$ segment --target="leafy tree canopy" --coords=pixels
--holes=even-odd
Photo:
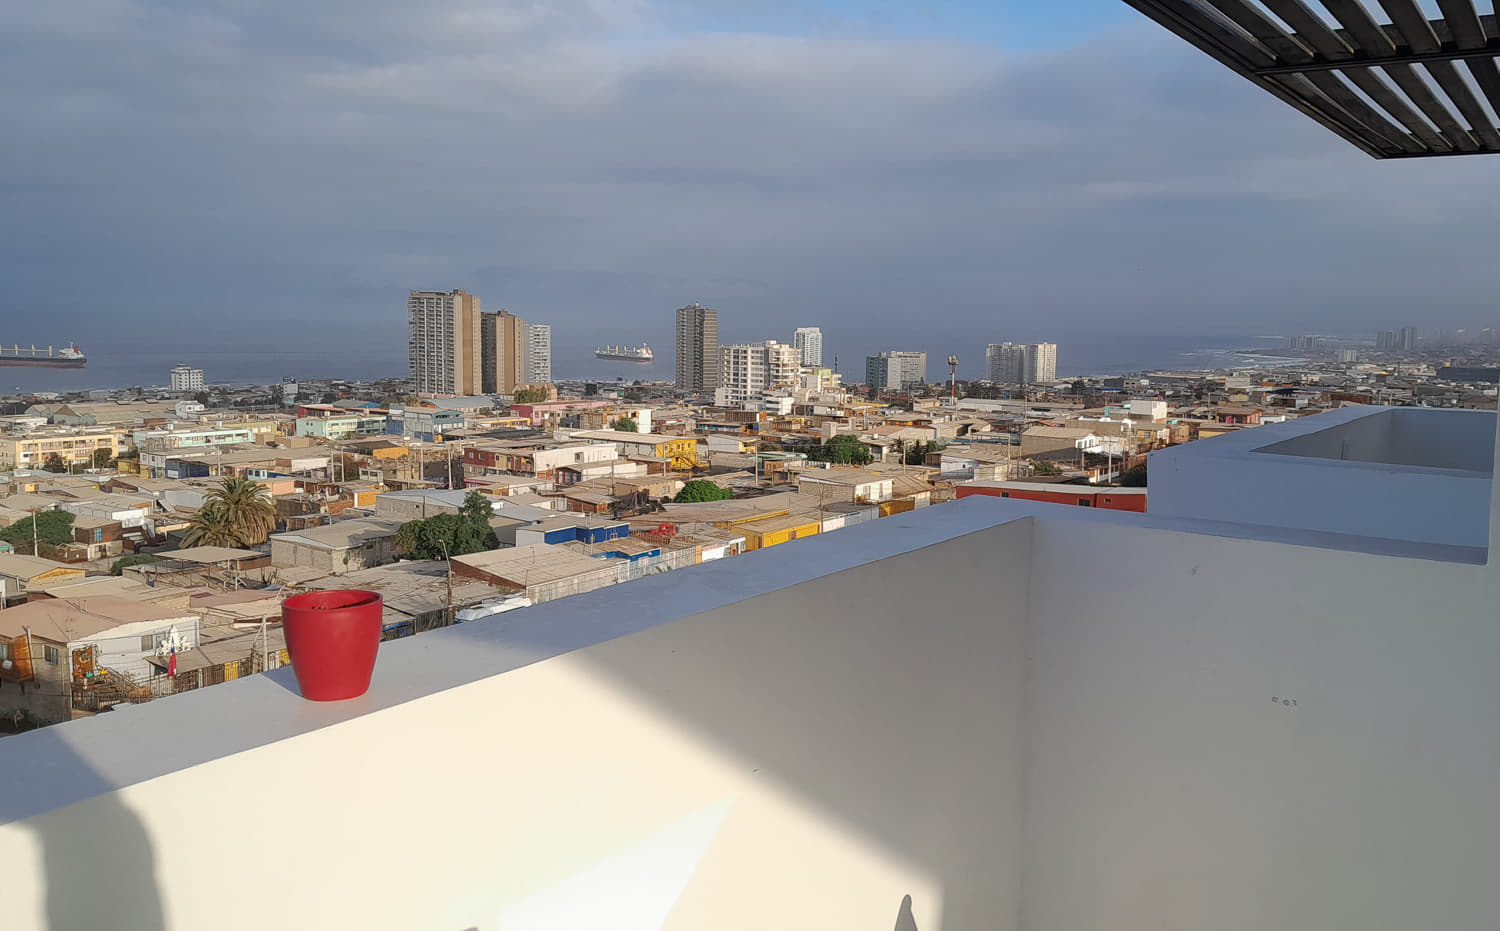
[[[1143,463],[1127,470],[1120,476],[1119,483],[1122,487],[1147,487],[1147,464]]]
[[[438,514],[423,520],[408,521],[399,529],[396,542],[404,554],[413,559],[440,559],[493,549],[499,543],[489,523],[492,512],[490,504],[483,494],[472,490],[467,496],[458,514]]]
[[[163,561],[162,557],[149,554],[136,554],[119,558],[112,563],[110,571],[112,576],[121,576],[125,568],[137,565],[144,565]]]
[[[546,401],[547,397],[546,391],[538,389],[519,389],[514,393],[513,402],[517,404],[527,404],[540,403]]]
[[[810,447],[806,452],[810,459],[838,464],[863,465],[873,461],[873,456],[868,447],[856,437],[846,434],[840,434],[831,438],[826,445]]]
[[[734,495],[730,490],[723,488],[711,481],[699,479],[687,481],[683,488],[674,498],[675,503],[696,503],[731,499]]]
[[[95,450],[92,456],[92,467],[101,469],[106,468],[111,465],[114,460],[113,452],[107,448],[100,448]]]
[[[67,472],[69,468],[67,464],[58,453],[52,453],[47,456],[41,468],[46,471],[56,473]]]
[[[621,417],[613,422],[613,428],[618,431],[635,433],[639,431],[638,423],[635,419],[628,417]]]
[[[40,543],[59,546],[73,541],[72,526],[75,518],[72,513],[59,510],[47,510],[16,522],[0,531],[0,538],[12,544],[24,544],[29,547],[33,539],[33,521],[36,525],[36,538]]]

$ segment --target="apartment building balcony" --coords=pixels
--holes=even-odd
[[[1397,513],[1354,526],[1374,500],[1432,482],[1493,521],[1489,490],[1454,473],[1483,472],[1477,451],[1487,435],[1493,473],[1495,417],[1361,408],[1199,442],[1203,462],[1152,471],[1152,508],[1165,495],[1171,513],[1131,514],[980,497],[915,510],[817,537],[384,644],[370,694],[329,706],[300,700],[288,668],[0,741],[0,844],[8,927],[576,929],[989,928],[1041,931],[1134,928],[1472,929],[1492,926],[1500,901],[1492,865],[1499,857],[1500,564],[1464,535],[1439,542]],[[1221,497],[1274,498],[1286,460],[1374,476],[1326,483],[1322,496],[1245,523],[1225,519]],[[1231,469],[1214,489],[1192,491],[1197,469]],[[1413,459],[1429,428],[1446,445]]]

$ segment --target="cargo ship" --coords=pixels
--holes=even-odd
[[[649,345],[643,343],[640,347],[622,346],[608,346],[597,349],[595,354],[597,359],[604,360],[643,363],[650,363],[654,361],[654,354]]]
[[[39,347],[34,345],[27,347],[16,345],[8,346],[0,345],[0,366],[29,366],[63,368],[83,368],[86,364],[86,356],[76,345],[52,346]]]

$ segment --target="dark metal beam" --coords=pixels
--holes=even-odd
[[[1235,54],[1239,49],[1213,41],[1228,31],[1225,27],[1233,24],[1214,23],[1212,33],[1205,31],[1202,11],[1181,0],[1124,0],[1128,4],[1232,70],[1240,74],[1373,157],[1381,158],[1401,150],[1372,137],[1367,130],[1354,124],[1335,107],[1320,106],[1319,99],[1325,100],[1300,74],[1262,79],[1253,74],[1254,68],[1265,66],[1268,62],[1246,60],[1246,56]],[[1264,49],[1247,35],[1237,43],[1242,47],[1247,44],[1258,52]],[[1306,86],[1306,92],[1292,90],[1300,84]]]
[[[1391,21],[1383,24],[1375,19],[1368,0],[1160,0],[1124,1],[1215,59],[1375,158],[1427,157],[1500,152],[1500,83],[1500,31],[1495,14],[1479,14],[1472,0],[1437,0],[1444,19],[1427,19],[1418,0],[1376,0]]]
[[[1322,60],[1305,63],[1266,66],[1253,69],[1254,74],[1267,76],[1294,73],[1303,73],[1319,71],[1331,71],[1394,64],[1422,64],[1430,62],[1493,58],[1500,57],[1500,42],[1495,47],[1479,49],[1426,52],[1398,52],[1387,55],[1373,56],[1358,56],[1334,61]]]

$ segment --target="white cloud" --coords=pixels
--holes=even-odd
[[[1365,296],[1402,312],[1429,287],[1412,269],[1430,262],[1451,270],[1455,300],[1479,302],[1499,283],[1493,263],[1452,262],[1487,220],[1482,190],[1500,162],[1376,163],[1145,22],[1092,45],[1021,55],[967,42],[845,36],[683,35],[641,0],[393,3],[226,2],[11,4],[0,15],[11,53],[0,59],[0,162],[8,204],[0,233],[19,260],[0,272],[0,290],[34,300],[57,289],[57,269],[71,269],[67,289],[111,293],[143,278],[190,296],[238,265],[251,270],[220,306],[269,312],[288,279],[316,290],[329,315],[362,315],[385,294],[395,320],[405,286],[469,286],[492,301],[583,332],[588,315],[690,299],[732,303],[775,324],[814,305],[829,328],[909,315],[917,301],[941,302],[951,327],[1002,328],[1006,308],[1067,307],[1078,326],[1132,312],[1165,321],[1236,312],[1301,317],[1338,310],[1351,321]],[[1266,268],[1287,288],[1273,303],[1265,299]],[[1410,261],[1363,266],[1370,256],[1402,252]]]

